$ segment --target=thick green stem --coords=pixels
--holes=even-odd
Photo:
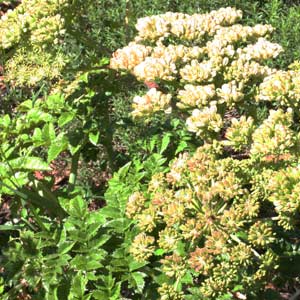
[[[69,181],[68,190],[67,190],[69,193],[73,191],[74,190],[77,178],[78,166],[78,164],[80,156],[80,151],[78,151],[73,155],[71,165],[71,170],[69,178]]]

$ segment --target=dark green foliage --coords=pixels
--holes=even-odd
[[[151,262],[136,262],[128,251],[138,231],[133,221],[126,216],[126,206],[129,196],[135,191],[141,190],[146,193],[152,174],[169,172],[169,162],[182,151],[194,152],[203,142],[187,131],[184,122],[179,118],[158,114],[147,123],[131,119],[132,99],[136,94],[144,94],[148,88],[131,77],[108,69],[109,59],[112,53],[130,42],[136,34],[135,25],[137,18],[163,13],[167,11],[191,13],[205,12],[222,7],[234,6],[244,11],[244,24],[270,23],[276,30],[273,40],[283,46],[285,51],[272,65],[278,68],[285,68],[295,60],[300,59],[300,1],[271,0],[267,1],[219,0],[158,0],[148,1],[104,0],[82,1],[70,1],[79,9],[64,12],[67,19],[67,33],[63,42],[55,45],[50,43],[39,53],[24,38],[22,43],[1,51],[0,63],[5,69],[8,62],[25,44],[27,51],[24,61],[28,55],[42,61],[45,53],[50,53],[51,60],[45,60],[50,67],[60,53],[68,62],[57,77],[44,78],[33,85],[25,83],[19,87],[13,81],[5,80],[6,88],[0,95],[0,239],[0,300],[23,299],[30,294],[31,299],[60,300],[86,299],[113,300],[125,299],[138,300],[160,299],[157,288],[170,280],[160,271],[162,254],[159,250]],[[296,230],[287,234],[274,248],[277,253],[282,254],[279,259],[279,274],[274,280],[277,289],[299,284],[299,247],[295,246],[299,240],[300,233]],[[263,294],[250,294],[251,299],[280,299],[278,291],[266,288]],[[51,173],[56,162],[63,162],[63,166],[68,172],[63,181],[56,184],[57,175]],[[193,287],[186,299],[195,300],[201,299],[199,288]],[[264,106],[258,110],[258,119],[263,121],[268,114],[268,108]],[[192,274],[187,273],[180,284],[193,286]],[[3,218],[1,214],[9,204],[9,214]],[[12,2],[0,0],[0,6]],[[230,295],[224,294],[222,299],[232,299]],[[236,286],[236,292],[240,291],[241,286]],[[267,213],[271,207],[265,207]],[[22,73],[16,72],[16,77]]]

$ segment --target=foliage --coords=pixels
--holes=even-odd
[[[299,6],[282,0],[262,1],[194,1],[146,0],[130,1],[101,0],[91,1],[26,0],[12,3],[14,9],[1,14],[0,59],[0,142],[0,298],[7,299],[221,299],[280,299],[280,289],[291,289],[299,284],[299,152],[299,102],[300,98],[299,35]]]
[[[3,265],[5,269],[4,275],[10,283],[11,288],[5,294],[4,299],[25,299],[25,295],[33,295],[33,299],[118,299],[120,291],[120,283],[114,283],[109,268],[105,268],[108,253],[103,246],[111,237],[105,233],[105,219],[99,211],[92,212],[88,211],[87,202],[79,194],[73,198],[60,198],[60,203],[69,216],[61,222],[54,222],[47,218],[41,219],[41,224],[32,224],[33,230],[29,230],[22,226],[18,229],[19,235],[11,239],[8,243],[9,248],[4,253],[4,261]]]

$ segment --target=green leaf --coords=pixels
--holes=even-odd
[[[58,125],[61,127],[65,125],[74,119],[75,115],[75,112],[71,111],[70,112],[66,112],[62,113],[58,120]]]
[[[149,149],[152,153],[154,150],[155,146],[157,143],[157,136],[153,136],[150,141],[149,145]]]
[[[48,151],[48,160],[47,158],[48,163],[49,163],[58,157],[58,156],[62,151],[66,150],[68,146],[68,142],[66,137],[64,135],[60,135],[54,140],[53,140]]]
[[[105,207],[101,209],[101,211],[103,215],[103,216],[111,218],[119,218],[121,215],[121,213],[119,209],[114,207],[106,206]]]
[[[80,273],[79,271],[73,279],[71,286],[70,294],[69,295],[68,300],[73,300],[77,298],[81,299],[84,295],[86,285],[88,281],[86,276],[81,272]]]
[[[87,240],[91,240],[96,234],[97,236],[98,231],[102,224],[100,223],[92,223],[87,226],[86,234],[86,238]]]
[[[86,72],[80,76],[80,80],[83,82],[88,83],[88,78],[89,74],[90,73]]]
[[[110,295],[109,300],[119,300],[120,298],[121,286],[121,282],[118,282],[112,290],[112,291]]]
[[[89,140],[92,144],[96,146],[98,144],[100,133],[98,132],[95,133],[91,132],[89,134]]]
[[[244,231],[240,231],[236,233],[236,236],[239,238],[246,240],[248,237],[247,233]]]
[[[77,242],[65,242],[61,243],[58,247],[58,251],[60,254],[64,254],[70,251],[76,243]]]
[[[243,288],[243,285],[236,285],[232,291],[235,292],[243,290],[244,286]]]
[[[107,235],[103,235],[99,238],[97,238],[89,242],[90,249],[91,248],[98,248],[106,243],[111,237],[112,236]]]
[[[110,62],[110,58],[108,57],[102,57],[100,61],[99,66],[103,66],[109,64]]]
[[[22,229],[22,226],[12,225],[0,225],[0,231],[17,231]]]
[[[26,100],[21,103],[20,104],[17,109],[18,109],[18,111],[22,112],[26,112],[33,108],[33,101],[29,99],[30,100]]]
[[[100,268],[104,266],[98,261],[102,258],[104,258],[100,255],[97,255],[95,258],[88,256],[80,254],[81,255],[76,255],[74,258],[71,262],[71,266],[75,268],[80,270],[85,271],[95,270]]]
[[[160,152],[158,153],[162,154],[167,148],[170,143],[170,134],[165,134],[167,135],[163,135],[165,136],[163,137],[160,149]]]
[[[220,300],[226,300],[233,299],[233,295],[228,293],[226,294],[225,294],[219,297]]]
[[[49,143],[53,140],[54,140],[56,136],[54,126],[52,123],[49,123],[45,125],[42,130],[42,137],[44,141]]]
[[[76,217],[81,218],[85,216],[87,212],[87,205],[86,201],[79,196],[77,196],[77,197],[69,201],[69,207],[66,209],[68,213],[72,216]]]
[[[165,252],[165,250],[160,248],[160,249],[155,250],[154,254],[157,256],[160,256],[164,254]]]
[[[99,211],[93,211],[89,213],[88,217],[88,221],[92,223],[104,224],[105,220],[105,218],[102,214],[101,210],[97,210]]]
[[[13,159],[9,161],[6,163],[0,163],[0,168],[3,166],[5,168],[16,170],[38,171],[47,171],[51,170],[51,169],[47,163],[40,158],[38,157],[18,157],[20,158]]]
[[[43,142],[42,131],[40,128],[35,128],[32,136],[32,140],[35,142],[39,142],[39,145],[42,145],[44,141]]]
[[[120,178],[124,178],[127,174],[131,165],[131,162],[128,162],[128,163],[124,165],[124,166],[119,169],[117,174]]]
[[[107,300],[108,298],[108,293],[106,291],[102,291],[98,290],[96,292],[95,290],[92,294],[93,297],[98,300]]]
[[[145,285],[145,282],[144,277],[146,277],[146,274],[141,272],[136,272],[132,273],[132,276],[135,282],[137,289],[138,292],[141,293],[142,293]]]
[[[112,228],[116,231],[115,232],[121,233],[128,229],[132,223],[134,221],[129,220],[125,218],[118,218],[110,221],[105,224],[105,227]]]
[[[77,153],[77,152],[81,147],[81,145],[80,144],[75,146],[73,146],[69,144],[68,147],[69,152],[70,150],[71,155],[73,155]]]
[[[49,109],[58,110],[58,111],[65,106],[64,96],[61,94],[52,94],[54,95],[49,95],[46,100],[46,104]]]
[[[139,269],[148,264],[148,262],[139,262],[132,260],[129,264],[129,269],[131,272],[135,270]]]
[[[49,136],[51,141],[53,141],[56,137],[56,135],[54,125],[53,123],[49,123]]]
[[[190,272],[186,272],[186,273],[181,280],[181,282],[187,284],[191,284],[192,286],[193,282],[193,278]]]
[[[175,154],[177,154],[187,148],[188,146],[187,142],[183,141],[181,141],[178,146],[176,150]]]
[[[68,148],[72,155],[74,155],[82,146],[84,136],[85,138],[85,133],[81,130],[76,130],[76,131],[68,133],[68,139],[69,143],[68,144]]]
[[[0,127],[7,128],[8,128],[11,123],[11,120],[9,115],[5,115],[1,117],[0,120]]]

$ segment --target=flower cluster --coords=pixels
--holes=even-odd
[[[270,76],[266,77],[259,87],[259,92],[256,97],[258,101],[270,101],[275,102],[279,105],[284,107],[288,107],[299,110],[300,100],[300,69],[297,71],[278,71]]]
[[[190,15],[177,13],[170,13],[140,19],[137,24],[138,34],[134,42],[116,52],[111,61],[111,68],[128,70],[139,80],[155,82],[166,94],[151,88],[145,96],[135,96],[133,103],[133,116],[143,118],[159,111],[169,113],[170,101],[174,102],[172,113],[177,113],[178,118],[185,118],[187,130],[194,133],[201,141],[202,145],[193,154],[181,153],[170,164],[167,172],[155,174],[147,185],[137,191],[128,199],[127,216],[134,220],[138,233],[129,251],[137,261],[155,261],[158,252],[162,257],[156,265],[161,265],[161,271],[170,278],[158,288],[162,299],[180,299],[184,295],[199,295],[199,299],[221,299],[230,295],[234,298],[236,285],[240,287],[240,295],[246,299],[249,292],[264,286],[269,281],[277,266],[276,244],[287,239],[284,231],[293,229],[299,222],[297,218],[300,206],[299,163],[299,134],[294,123],[295,118],[299,121],[300,80],[299,63],[295,62],[289,71],[277,70],[266,65],[266,61],[277,57],[283,51],[281,46],[267,40],[273,30],[272,26],[259,24],[251,27],[235,23],[242,18],[241,12],[230,7],[205,14]],[[126,53],[138,53],[138,55],[128,55],[129,64],[126,59]],[[191,288],[197,286],[197,294],[190,292]],[[188,277],[192,278],[189,283],[185,282]]]
[[[246,118],[245,116],[242,116],[239,120],[235,118],[234,117],[231,121],[231,125],[226,131],[226,139],[223,143],[224,145],[231,146],[234,150],[239,151],[247,148],[251,144],[251,140],[252,134],[255,128],[254,127],[254,119],[250,117]]]
[[[191,84],[188,84],[184,86],[184,90],[180,90],[178,93],[178,97],[180,100],[177,104],[178,107],[182,109],[189,108],[202,108],[208,105],[210,101],[211,100],[215,97],[216,93],[214,85],[195,86]]]
[[[257,42],[258,43],[248,45],[247,47],[238,49],[237,54],[238,52],[239,58],[240,59],[251,61],[249,60],[263,61],[268,59],[277,57],[283,50],[281,46],[270,42],[264,38],[259,38]]]
[[[68,6],[68,1],[65,0],[61,1],[56,1],[52,0],[47,2],[47,5],[37,0],[25,0],[16,9],[8,11],[6,14],[1,17],[0,24],[1,37],[0,38],[0,48],[7,49],[21,42],[22,38],[26,36],[30,43],[44,47],[53,43],[57,43],[59,37],[64,35],[65,31],[64,27],[64,19],[59,13],[61,9]]]
[[[154,249],[156,249],[152,245],[154,242],[154,238],[145,234],[146,233],[140,233],[140,234],[136,236],[132,244],[130,251],[133,256],[138,260],[142,260],[140,261],[147,260],[152,254]]]
[[[235,23],[243,17],[241,11],[229,7],[220,9],[206,14],[198,14],[190,15],[178,13],[169,13],[138,19],[137,26],[138,34],[135,40],[122,49],[116,50],[111,59],[110,67],[114,69],[128,70],[140,81],[155,82],[164,90],[170,91],[178,109],[172,111],[184,110],[191,114],[187,119],[187,128],[203,139],[211,136],[211,132],[222,134],[226,109],[234,109],[246,106],[249,101],[254,101],[261,98],[273,102],[277,100],[270,96],[268,90],[272,91],[268,78],[276,75],[278,71],[265,65],[265,61],[276,57],[283,51],[281,46],[268,40],[268,36],[273,32],[273,26],[260,24],[251,27]],[[149,109],[148,102],[139,97],[134,99],[134,106],[133,116],[142,118],[148,117],[159,110],[169,112],[162,104],[160,109]],[[253,89],[254,84],[261,84],[260,89]],[[139,104],[138,114],[136,110],[136,99],[138,99]],[[297,94],[296,87],[293,94]],[[143,102],[146,109],[142,109]],[[212,124],[205,125],[208,121]],[[259,93],[264,96],[259,97]]]
[[[45,2],[38,0],[25,0],[13,10],[8,12],[0,18],[0,29],[1,33],[0,40],[0,50],[11,49],[9,48],[16,47],[15,55],[7,61],[6,70],[8,70],[6,74],[6,79],[20,86],[27,85],[32,86],[44,78],[57,78],[66,63],[66,58],[59,54],[54,58],[53,54],[47,49],[52,49],[54,45],[59,44],[64,37],[66,32],[65,25],[65,20],[61,13],[63,10],[67,9],[70,1],[64,0],[59,1],[53,0]],[[30,52],[27,47],[30,47]]]
[[[167,58],[161,57],[160,58],[146,57],[145,60],[135,67],[133,73],[139,80],[146,81],[152,81],[157,79],[158,78],[163,79],[161,80],[171,81],[175,79],[175,74],[177,73],[175,64],[172,60],[171,58]]]
[[[184,299],[184,295],[182,292],[178,291],[174,288],[174,286],[164,283],[158,290],[159,293],[161,297],[160,299],[163,300],[182,300]]]
[[[253,142],[251,146],[251,153],[255,155],[263,155],[261,156],[273,155],[278,156],[290,152],[295,145],[297,140],[297,134],[291,128],[293,120],[291,110],[285,113],[281,110],[271,110],[269,116],[254,132],[252,136]]]
[[[63,77],[68,79],[69,84],[74,78],[70,73],[70,68],[65,67],[68,65],[77,66],[71,70],[77,72],[78,66],[78,60],[80,65],[84,60],[82,46],[88,38],[82,39],[77,32],[83,13],[88,19],[93,1],[47,0],[48,1],[37,0],[24,0],[13,10],[9,10],[0,18],[0,52],[3,56],[5,61],[5,69],[4,80],[15,86],[21,87],[31,87],[45,80],[50,84],[51,80],[55,89],[59,87],[58,81]],[[87,49],[93,47],[88,44]],[[61,75],[67,73],[67,77]]]
[[[206,140],[207,139],[214,133],[216,133],[220,132],[221,128],[223,127],[223,123],[221,115],[217,113],[217,107],[215,106],[211,106],[209,107],[205,107],[205,108],[201,110],[197,109],[193,110],[192,115],[188,118],[186,122],[188,130],[195,133],[202,138]]]
[[[267,187],[270,192],[270,200],[274,203],[275,209],[279,216],[279,224],[285,228],[285,229],[290,230],[297,224],[297,213],[299,213],[300,203],[300,170],[299,166],[295,167],[289,167],[288,169],[275,172],[271,176]]]
[[[163,110],[167,113],[171,113],[171,108],[170,104],[172,95],[168,94],[164,94],[156,89],[157,88],[151,88],[147,93],[146,95],[142,96],[136,96],[133,100],[133,106],[134,110],[132,113],[133,116],[136,117],[143,115],[149,115],[157,111]]]
[[[207,297],[216,297],[224,292],[232,291],[237,283],[242,284],[245,292],[259,282],[264,282],[272,274],[271,270],[264,266],[267,253],[272,254],[271,248],[281,237],[275,233],[274,226],[286,226],[284,222],[290,213],[295,214],[299,207],[299,168],[295,169],[287,176],[284,171],[273,171],[273,179],[269,184],[269,192],[264,201],[258,201],[257,187],[265,185],[261,179],[260,162],[251,157],[241,160],[230,158],[221,158],[227,150],[220,148],[220,142],[200,147],[193,155],[184,154],[180,156],[171,163],[169,173],[155,175],[151,182],[156,181],[155,188],[150,187],[147,192],[135,192],[129,199],[127,206],[127,211],[132,209],[132,202],[138,202],[136,211],[131,215],[141,232],[134,240],[130,250],[135,259],[139,261],[147,260],[154,255],[155,250],[161,249],[165,255],[160,261],[162,270],[170,279],[179,280],[192,270],[195,278],[199,276],[201,293]],[[262,207],[273,203],[275,207],[272,213],[279,217],[266,220],[262,212]],[[291,194],[295,194],[294,201],[290,204],[288,198]],[[269,180],[270,173],[265,172],[265,180]],[[251,124],[251,120],[239,120]],[[251,170],[251,176],[247,173]]]
[[[113,56],[110,63],[111,68],[116,69],[120,69],[133,70],[135,66],[136,66],[143,62],[145,58],[149,55],[150,51],[151,48],[143,45],[134,43],[130,43],[130,44],[122,49],[117,50],[113,55]]]
[[[161,40],[171,35],[186,40],[200,40],[207,35],[213,35],[220,26],[225,26],[230,25],[241,19],[242,15],[242,12],[229,7],[227,8],[222,8],[217,11],[213,11],[206,14],[198,14],[190,15],[179,13],[168,13],[160,15],[142,18],[138,20],[136,27],[138,31],[137,40],[150,40],[155,41],[159,39]]]
[[[239,83],[239,84],[234,80],[222,85],[217,91],[217,96],[218,94],[219,99],[218,103],[226,103],[229,108],[233,107],[237,104],[235,103],[242,101],[244,97],[244,95],[242,91],[243,89],[243,83]]]

